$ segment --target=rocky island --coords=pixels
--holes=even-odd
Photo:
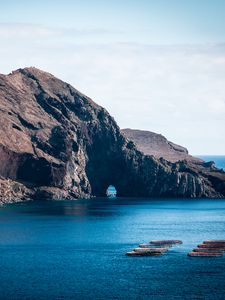
[[[137,145],[136,140],[120,129],[114,120],[106,110],[68,84],[48,73],[32,67],[17,70],[8,75],[0,75],[0,202],[24,201],[30,199],[71,199],[94,196],[103,196],[109,184],[116,185],[119,196],[140,197],[225,197],[225,172],[217,169],[213,163],[206,163],[197,159],[187,159],[187,155],[178,160],[146,151]]]

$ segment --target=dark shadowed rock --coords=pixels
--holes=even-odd
[[[20,199],[73,199],[78,197],[103,196],[109,184],[115,185],[119,196],[160,197],[166,196],[177,197],[221,197],[225,196],[224,183],[225,173],[218,170],[213,166],[206,166],[201,162],[194,167],[186,162],[172,163],[165,160],[146,155],[137,150],[136,146],[122,134],[116,123],[106,110],[68,84],[56,78],[52,75],[34,68],[26,68],[15,71],[8,75],[0,75],[0,156],[1,160],[0,169],[0,201],[16,201]]]

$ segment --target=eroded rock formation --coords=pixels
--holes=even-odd
[[[168,161],[144,154],[136,148],[135,144],[124,136],[114,120],[106,110],[68,84],[56,78],[52,75],[34,68],[26,68],[15,71],[8,75],[0,75],[0,188],[1,196],[0,201],[11,201],[31,199],[59,199],[96,196],[103,196],[109,183],[115,185],[120,196],[155,197],[167,196],[176,197],[224,197],[225,193],[224,181],[225,173],[218,170],[212,165],[206,167],[202,161],[194,167],[187,162],[172,163]],[[3,194],[7,187],[8,194]]]

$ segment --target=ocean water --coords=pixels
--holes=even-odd
[[[224,170],[225,170],[225,156],[219,155],[200,155],[196,156],[208,162],[209,161],[214,161],[216,165],[216,167],[220,168]]]
[[[175,299],[225,299],[225,257],[211,258],[191,258],[186,255],[190,251],[205,239],[225,239],[225,200],[208,199],[204,200],[176,199],[115,199],[98,198],[90,200],[66,201],[43,201],[13,204],[0,207],[0,299]],[[183,244],[173,248],[162,257],[128,257],[124,254],[135,247],[140,243],[147,242],[153,239],[183,239]]]

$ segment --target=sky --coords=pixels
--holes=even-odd
[[[111,1],[91,0],[75,1],[41,0],[37,1],[27,0],[0,1],[0,73],[7,74],[19,68],[33,66],[49,72],[69,83],[107,109],[121,128],[143,129],[162,134],[173,142],[188,148],[190,153],[195,155],[206,154],[225,155],[225,0],[117,0]]]

